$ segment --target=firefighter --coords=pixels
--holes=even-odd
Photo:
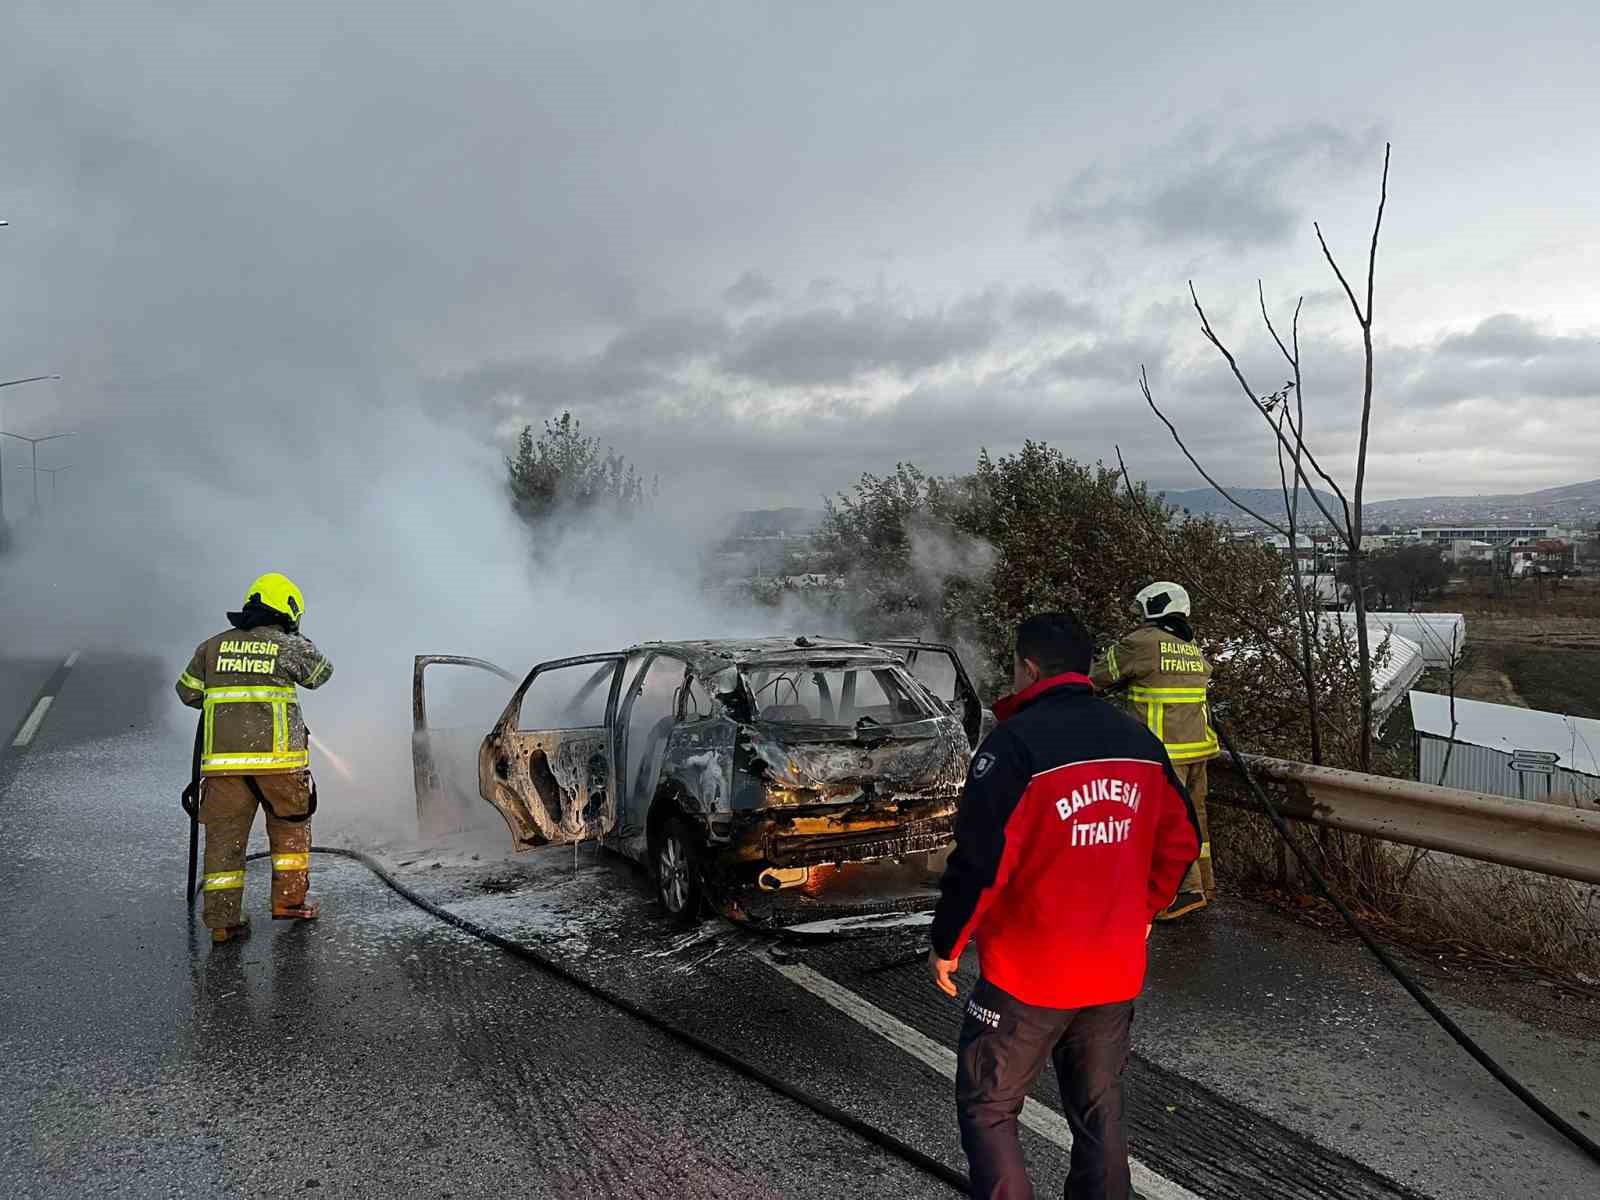
[[[1219,754],[1218,738],[1211,725],[1207,697],[1212,668],[1195,642],[1190,620],[1191,604],[1187,590],[1175,583],[1161,580],[1141,589],[1134,598],[1133,609],[1144,622],[1096,660],[1090,671],[1094,686],[1103,691],[1125,691],[1135,713],[1162,742],[1193,803],[1201,833],[1200,856],[1186,876],[1175,899],[1157,918],[1170,921],[1204,907],[1216,897],[1206,808],[1207,762]]]
[[[240,611],[226,614],[232,628],[201,643],[175,686],[184,705],[202,710],[200,820],[205,826],[203,919],[217,944],[248,935],[250,922],[241,914],[246,845],[258,805],[265,809],[272,864],[272,918],[310,921],[318,916],[319,904],[309,896],[310,817],[316,807],[315,785],[309,767],[308,733],[299,709],[296,687],[319,688],[332,676],[332,665],[299,630],[304,611],[304,596],[291,579],[271,572],[251,583]]]

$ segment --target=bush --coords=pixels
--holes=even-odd
[[[983,451],[970,475],[940,479],[904,463],[891,476],[864,475],[854,492],[828,504],[818,543],[825,570],[847,577],[848,614],[860,635],[919,634],[971,644],[981,649],[977,668],[996,692],[1010,676],[1011,641],[1017,622],[1035,611],[1070,608],[1105,640],[1119,636],[1135,621],[1128,604],[1137,590],[1155,579],[1170,578],[1197,593],[1196,625],[1200,639],[1213,653],[1257,639],[1268,626],[1291,632],[1283,561],[1266,546],[1234,540],[1229,529],[1215,521],[1181,515],[1139,486],[1130,492],[1110,467],[1081,465],[1044,443],[1030,441],[1016,454],[994,457]]]

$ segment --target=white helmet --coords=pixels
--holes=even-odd
[[[1181,585],[1167,581],[1157,581],[1138,591],[1133,602],[1133,609],[1144,619],[1153,620],[1170,614],[1191,615],[1190,595]]]

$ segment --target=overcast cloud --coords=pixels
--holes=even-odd
[[[1573,5],[1524,5],[1512,34],[1498,5],[1354,5],[1284,21],[1281,8],[1241,6],[1197,20],[1192,4],[1096,12],[1057,4],[448,6],[142,3],[84,6],[26,1],[11,6],[0,54],[5,169],[0,178],[2,378],[59,371],[63,382],[0,391],[0,421],[19,432],[80,431],[68,458],[129,489],[173,468],[196,485],[270,504],[286,468],[259,440],[290,439],[308,479],[340,478],[343,504],[400,440],[371,436],[375,425],[416,410],[494,455],[520,428],[570,408],[607,441],[706,509],[807,503],[904,459],[943,472],[1041,437],[1088,461],[1123,451],[1158,486],[1197,486],[1134,386],[1140,364],[1219,477],[1251,486],[1276,478],[1269,448],[1187,306],[1190,278],[1264,393],[1284,374],[1255,312],[1255,279],[1284,323],[1302,293],[1309,405],[1325,463],[1349,462],[1354,424],[1355,328],[1310,230],[1318,218],[1348,272],[1361,273],[1386,138],[1396,146],[1378,287],[1378,392],[1373,495],[1525,490],[1600,475],[1600,369],[1593,290],[1600,250],[1591,215],[1597,168],[1581,113],[1600,101],[1591,61],[1600,19]],[[31,484],[6,456],[8,506]]]

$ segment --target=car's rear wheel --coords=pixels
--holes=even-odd
[[[679,816],[672,816],[663,826],[657,839],[654,864],[658,897],[668,916],[678,923],[691,926],[700,918],[705,900],[702,851],[699,839],[687,821]]]

